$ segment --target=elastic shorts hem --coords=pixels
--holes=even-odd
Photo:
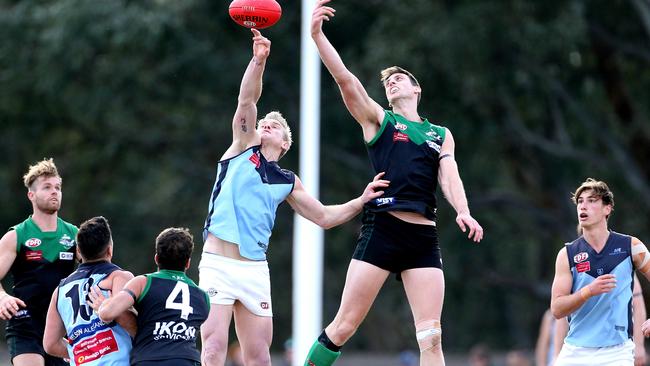
[[[199,287],[207,293],[211,304],[220,305],[232,305],[237,301],[241,302],[250,312],[258,316],[273,317],[272,309],[269,267],[267,261],[242,261],[203,251],[199,265]]]
[[[403,271],[416,268],[437,268],[442,269],[442,264],[440,248],[438,243],[437,228],[432,225],[413,224],[401,220],[386,212],[374,212],[366,210],[363,215],[363,223],[352,259],[363,261],[398,275]]]

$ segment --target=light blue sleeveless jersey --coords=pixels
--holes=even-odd
[[[209,212],[204,227],[203,236],[206,240],[208,232],[223,240],[238,244],[240,253],[243,257],[253,260],[265,260],[277,208],[293,190],[296,176],[290,171],[280,168],[277,163],[267,161],[261,153],[259,145],[250,148],[235,157],[218,162],[216,179],[209,204]]]
[[[615,274],[617,283],[615,288],[610,292],[591,297],[577,310],[569,316],[569,330],[565,342],[574,346],[587,347],[604,347],[622,344],[632,337],[633,328],[632,323],[633,263],[631,257],[631,237],[611,231],[605,246],[600,253],[595,252],[582,236],[566,246],[569,263],[573,278],[572,293],[578,292],[582,288],[592,282],[599,276],[605,274]]]
[[[120,270],[120,267],[108,262],[99,262],[95,263],[83,263],[67,278],[62,281],[58,289],[57,309],[65,326],[68,343],[67,347],[71,366],[120,366],[129,365],[129,358],[132,347],[132,341],[128,333],[115,322],[104,323],[86,302],[88,291],[115,270]],[[102,290],[105,297],[109,296],[108,291]]]

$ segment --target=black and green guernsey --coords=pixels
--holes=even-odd
[[[196,340],[201,325],[208,317],[210,305],[208,295],[195,284],[183,271],[161,270],[155,273],[145,275],[147,282],[143,291],[136,301],[135,308],[138,312],[137,321],[138,328],[131,354],[131,364],[135,366],[138,362],[147,361],[185,359],[200,362],[200,354],[196,346]]]
[[[382,178],[391,181],[382,196],[366,203],[366,208],[373,212],[390,211],[406,211],[419,213],[427,218],[435,221],[437,208],[435,194],[438,183],[438,174],[440,151],[445,138],[446,131],[444,127],[432,124],[426,120],[420,122],[410,121],[400,115],[386,110],[384,119],[376,136],[366,144],[371,162],[375,172],[387,172]]]
[[[30,217],[23,222],[11,228],[17,234],[17,255],[10,269],[14,283],[12,290],[14,296],[19,298],[25,302],[27,307],[19,311],[7,324],[7,336],[26,331],[25,329],[14,329],[14,321],[31,317],[40,325],[44,326],[47,311],[52,294],[62,280],[73,272],[75,265],[75,239],[77,230],[75,226],[57,218],[57,231],[43,232]],[[36,329],[32,330],[36,332],[43,331]]]

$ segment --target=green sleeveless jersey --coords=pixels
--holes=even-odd
[[[371,162],[375,172],[386,172],[382,179],[390,180],[390,185],[384,189],[383,195],[366,203],[365,207],[375,212],[388,211],[404,211],[417,212],[430,219],[435,221],[437,206],[435,194],[437,188],[440,151],[445,139],[446,131],[445,127],[433,124],[426,119],[422,122],[410,121],[398,114],[386,110],[385,115],[378,132],[366,145]]]
[[[208,318],[210,306],[208,295],[201,289],[182,271],[163,270],[150,274],[146,274],[147,283],[134,306],[138,313],[137,322],[137,332],[133,342],[133,348],[131,354],[131,365],[144,361],[171,360],[185,359],[200,362],[201,360],[196,344],[198,332],[202,323]]]
[[[75,239],[77,230],[75,226],[57,218],[57,231],[47,232],[42,232],[30,216],[27,220],[11,228],[17,232],[17,256],[10,270],[14,281],[13,291],[14,295],[24,301],[27,306],[26,312],[21,312],[15,317],[28,316],[36,318],[44,317],[47,311],[51,295],[62,279],[66,277],[73,272],[75,264]]]

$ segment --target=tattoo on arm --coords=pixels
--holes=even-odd
[[[243,118],[241,120],[241,128],[244,133],[246,133],[248,129],[246,124],[246,120],[247,119]]]

